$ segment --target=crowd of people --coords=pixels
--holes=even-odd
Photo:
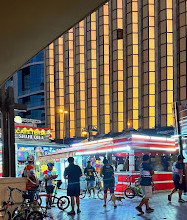
[[[116,200],[114,192],[115,187],[114,170],[113,166],[109,164],[108,158],[104,158],[103,162],[103,166],[101,167],[100,174],[97,173],[95,169],[92,165],[91,161],[87,161],[87,166],[84,170],[84,174],[86,178],[89,194],[91,194],[90,188],[95,189],[95,179],[98,175],[103,178],[104,187],[104,207],[108,206],[107,205],[107,193],[109,189],[113,203],[114,208],[117,208],[116,204]],[[68,179],[67,194],[71,199],[71,211],[68,212],[68,215],[75,215],[75,202],[77,206],[77,213],[81,213],[80,204],[80,178],[83,174],[80,167],[74,163],[74,157],[68,157],[69,166],[65,168],[64,173],[64,178]],[[154,212],[154,209],[149,206],[149,199],[152,198],[152,182],[153,184],[152,176],[154,175],[154,171],[150,163],[150,157],[146,153],[143,157],[143,161],[140,167],[140,183],[142,191],[144,196],[139,204],[135,209],[141,214],[145,214],[142,208],[144,204],[146,208],[146,213]],[[181,155],[179,155],[176,162],[173,165],[173,174],[174,188],[168,196],[169,203],[173,195],[177,190],[179,194],[179,198],[178,202],[182,203],[187,202],[182,199],[182,193],[185,187],[184,181],[183,168],[183,161],[184,157]],[[39,182],[35,175],[34,166],[34,156],[27,156],[28,164],[25,168],[23,172],[23,177],[27,177],[26,189],[30,197],[31,204],[34,202],[34,193],[39,184]],[[45,182],[45,188],[48,195],[46,201],[47,206],[50,208],[52,204],[51,201],[51,197],[53,193],[54,188],[53,184],[53,180],[59,176],[52,173],[54,165],[53,163],[48,163],[47,166],[48,168],[43,174]],[[93,193],[95,199],[95,190],[94,189]]]

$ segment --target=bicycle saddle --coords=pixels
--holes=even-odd
[[[8,186],[8,190],[13,191],[15,188]]]

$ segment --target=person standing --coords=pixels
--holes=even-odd
[[[178,202],[182,203],[186,202],[186,201],[182,199],[182,191],[184,190],[183,173],[183,159],[186,159],[182,156],[184,155],[178,155],[177,162],[174,163],[172,167],[173,176],[174,186],[175,186],[171,193],[168,196],[168,200],[171,201],[171,198],[174,193],[178,190],[179,190],[179,198]]]
[[[72,209],[69,213],[68,211],[68,215],[75,215],[75,197],[76,199],[77,209],[77,213],[79,213],[81,212],[80,207],[80,197],[79,199],[80,193],[80,177],[82,176],[82,172],[79,166],[74,164],[74,159],[73,157],[69,157],[68,159],[69,165],[66,169],[65,167],[64,176],[64,178],[69,180],[68,181],[67,194],[67,195],[71,197],[71,207]]]
[[[26,177],[27,179],[26,185],[26,189],[28,192],[29,198],[31,203],[35,202],[34,201],[34,195],[39,185],[39,183],[36,176],[35,172],[34,163],[34,157],[33,155],[29,155],[27,158],[28,164],[24,169],[22,176],[22,177]]]
[[[117,208],[116,203],[116,199],[114,193],[114,171],[113,167],[109,164],[108,159],[105,158],[103,161],[104,166],[102,168],[101,166],[100,176],[103,177],[104,187],[104,207],[106,207],[107,196],[107,192],[109,188],[110,192],[114,206],[114,208]]]
[[[95,178],[94,173],[96,176],[96,173],[95,168],[91,165],[91,161],[88,161],[87,163],[87,167],[85,168],[84,173],[86,177],[88,191],[91,197],[91,189],[93,189],[94,199],[95,197]]]
[[[54,189],[53,183],[53,179],[56,179],[57,177],[57,175],[53,175],[53,172],[52,172],[54,165],[54,163],[49,162],[48,164],[47,162],[48,170],[45,170],[43,173],[45,181],[45,187],[47,195],[46,200],[46,206],[49,208],[51,208],[52,204],[52,196]]]
[[[143,162],[140,166],[140,176],[141,178],[140,183],[144,196],[140,203],[136,208],[141,214],[145,214],[144,213],[142,210],[142,207],[145,203],[146,208],[146,212],[149,213],[153,212],[154,210],[149,205],[149,200],[152,196],[152,176],[154,173],[154,171],[150,164],[150,159],[149,155],[145,154],[144,156],[143,154]]]

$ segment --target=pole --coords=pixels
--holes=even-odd
[[[63,146],[65,142],[65,128],[66,130],[65,121],[65,113],[63,112],[64,125],[63,128]]]
[[[8,114],[8,133],[9,151],[9,157],[10,175],[12,177],[16,177],[15,154],[15,135],[14,118],[14,91],[12,87],[8,87],[7,92],[7,96]]]
[[[182,142],[181,133],[180,124],[179,119],[180,121],[179,116],[179,109],[178,102],[176,102],[174,103],[175,107],[175,116],[176,130],[177,135],[178,139],[179,150],[179,154],[183,155],[183,151]]]
[[[6,88],[2,87],[1,92],[1,124],[2,142],[2,163],[2,169],[3,177],[9,177],[9,156],[8,139],[7,121],[7,114],[5,102],[5,89]]]

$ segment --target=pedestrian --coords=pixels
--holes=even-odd
[[[96,173],[95,168],[91,165],[91,161],[88,161],[87,163],[87,167],[85,168],[84,173],[86,177],[88,191],[90,196],[91,196],[91,189],[93,189],[94,199],[95,197],[95,178],[94,173],[96,176]]]
[[[79,213],[81,212],[80,207],[80,197],[79,199],[80,193],[80,177],[82,176],[82,172],[79,166],[74,164],[74,159],[73,157],[69,157],[68,159],[69,165],[67,168],[65,168],[64,174],[64,178],[69,180],[68,181],[67,194],[67,195],[71,197],[71,208],[72,208],[70,212],[68,212],[68,215],[75,215],[75,197],[76,199],[77,209],[77,213]]]
[[[104,166],[102,167],[101,168],[100,172],[100,176],[103,177],[104,187],[104,207],[106,207],[107,195],[108,188],[110,191],[110,192],[114,206],[114,208],[117,208],[116,203],[116,199],[114,193],[114,184],[115,186],[114,179],[114,171],[113,167],[109,164],[108,159],[105,158],[103,161]]]
[[[144,196],[140,203],[136,208],[141,214],[145,214],[144,213],[142,210],[142,207],[145,203],[146,208],[146,212],[149,213],[153,212],[154,210],[149,205],[149,200],[152,196],[152,176],[154,173],[154,171],[150,164],[150,159],[149,155],[145,154],[144,156],[143,154],[143,162],[140,166],[140,183]]]
[[[29,155],[27,158],[28,163],[24,169],[22,176],[22,177],[26,177],[27,179],[26,185],[26,189],[28,192],[28,197],[30,201],[30,203],[34,203],[34,196],[37,189],[39,185],[39,182],[37,178],[35,173],[34,162],[34,157],[33,155]]]
[[[173,177],[174,186],[175,186],[171,193],[168,196],[168,200],[171,201],[171,198],[174,193],[178,190],[179,190],[179,198],[178,202],[182,203],[186,202],[186,201],[182,199],[182,190],[183,192],[185,185],[184,187],[183,174],[183,159],[186,159],[182,156],[184,155],[178,155],[177,160],[178,161],[174,163],[172,167]]]
[[[52,196],[54,189],[53,180],[57,178],[59,176],[57,175],[53,175],[53,172],[52,172],[54,165],[55,164],[50,162],[48,163],[47,164],[48,170],[45,170],[43,173],[45,181],[45,187],[47,195],[46,200],[46,206],[49,208],[51,208],[52,204]]]

